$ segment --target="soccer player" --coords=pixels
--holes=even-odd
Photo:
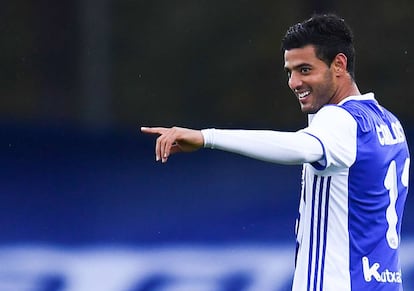
[[[400,234],[402,215],[408,189],[408,177],[410,158],[404,130],[397,118],[377,102],[373,93],[361,94],[354,79],[354,57],[353,34],[344,20],[335,15],[316,15],[289,28],[282,41],[282,49],[284,53],[284,67],[288,76],[288,84],[299,101],[303,113],[308,114],[309,126],[296,132],[285,132],[265,130],[243,130],[209,129],[197,130],[184,128],[142,127],[143,132],[158,135],[155,150],[157,161],[166,162],[170,155],[177,152],[189,152],[203,147],[228,151],[279,164],[303,164],[301,197],[296,230],[297,244],[296,265],[292,290],[336,290],[402,290],[402,277],[399,258]]]

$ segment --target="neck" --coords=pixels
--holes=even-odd
[[[340,86],[338,89],[338,90],[330,102],[332,104],[337,104],[343,100],[344,99],[350,96],[354,96],[361,95],[361,94],[355,82],[351,79],[347,82],[350,82],[345,86]]]

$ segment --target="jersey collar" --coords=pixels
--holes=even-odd
[[[353,100],[363,101],[364,100],[371,100],[376,101],[374,94],[375,93],[370,92],[362,95],[349,96],[345,98],[338,103],[338,105],[342,105],[348,101]]]

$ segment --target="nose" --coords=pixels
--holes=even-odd
[[[288,82],[288,86],[293,90],[298,89],[302,86],[302,81],[299,74],[297,72],[293,71],[294,72],[291,72]]]

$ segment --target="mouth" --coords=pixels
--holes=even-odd
[[[302,92],[296,92],[296,94],[299,99],[303,99],[310,95],[311,92],[309,91],[306,91]]]

